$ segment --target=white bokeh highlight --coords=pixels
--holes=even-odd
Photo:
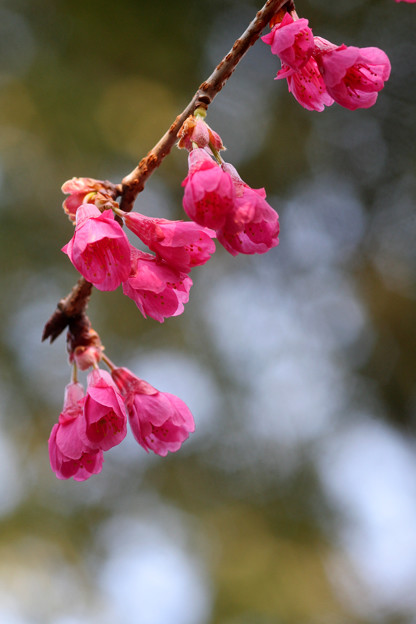
[[[186,519],[167,509],[150,506],[147,517],[141,516],[115,516],[102,531],[100,537],[108,552],[108,557],[101,570],[99,577],[99,585],[109,604],[108,621],[114,624],[173,624],[209,624],[211,596],[205,573],[200,562],[186,544]]]

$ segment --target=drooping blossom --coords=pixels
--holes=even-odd
[[[121,283],[128,278],[130,271],[130,246],[126,235],[119,224],[114,218],[112,210],[106,210],[102,213],[94,204],[82,204],[77,210],[74,236],[62,249],[68,256],[75,267],[87,281],[91,282],[97,289],[105,291],[115,290]]]
[[[294,70],[299,70],[304,66],[310,57],[314,49],[314,43],[312,30],[308,26],[308,20],[303,18],[295,20],[289,13],[286,13],[281,22],[274,26],[271,32],[261,38],[265,43],[270,45],[272,54],[279,56],[283,64],[287,65]]]
[[[63,410],[59,418],[59,422],[53,426],[48,444],[51,467],[59,479],[68,479],[72,477],[77,481],[83,481],[87,479],[93,474],[97,474],[101,471],[103,462],[103,452],[97,449],[95,450],[85,443],[82,433],[85,426],[83,408],[85,400],[83,387],[78,383],[71,383],[66,387]]]
[[[151,450],[158,455],[166,456],[168,452],[175,452],[195,429],[194,420],[190,410],[182,400],[172,394],[160,392],[145,381],[138,378],[126,368],[116,368],[112,370],[113,378],[125,400],[129,417],[129,422],[134,436],[137,441],[147,452]]]
[[[189,273],[193,267],[206,263],[215,251],[215,244],[213,240],[216,234],[213,230],[200,226],[194,222],[172,221],[165,219],[148,217],[136,212],[130,212],[123,215],[126,226],[140,238],[147,246],[172,267],[182,272]]]
[[[82,435],[85,442],[91,449],[100,449],[105,451],[119,444],[124,438],[126,434],[126,414],[123,400],[109,373],[100,369],[94,369],[88,376],[88,383],[84,406],[85,430]]]
[[[190,173],[185,181],[185,191],[183,204],[189,215],[196,220],[200,218],[202,202],[205,210],[204,219],[208,213],[211,220],[212,226],[216,231],[218,241],[233,255],[240,253],[249,254],[264,253],[278,244],[279,223],[277,214],[265,200],[266,195],[264,189],[253,190],[242,180],[233,166],[228,163],[216,164],[210,156],[202,150],[196,148],[190,152]],[[196,189],[191,189],[187,196],[191,175],[195,175],[194,183]],[[197,176],[198,172],[206,172],[213,172],[211,177]],[[196,173],[192,174],[195,162]],[[214,187],[215,191],[211,195],[210,191]],[[222,194],[225,188],[226,195]]]
[[[264,253],[278,245],[279,223],[277,212],[269,205],[265,198],[266,194],[264,189],[252,189],[242,180],[234,167],[228,163],[224,163],[223,169],[231,175],[233,181],[235,193],[234,202],[234,210],[228,214],[225,224],[217,233],[218,239],[228,252],[234,255],[241,253],[245,254]]]
[[[218,231],[225,223],[228,213],[233,210],[234,192],[233,183],[230,175],[224,171],[209,155],[203,148],[195,148],[189,152],[189,174],[182,184],[185,188],[183,203],[184,210],[192,220],[201,225]]]
[[[311,57],[299,71],[294,70],[287,65],[283,65],[281,70],[278,71],[275,79],[286,79],[289,91],[302,106],[308,110],[323,111],[325,107],[333,104],[334,100],[327,91],[325,83],[315,60]]]
[[[337,46],[319,37],[315,37],[315,50],[314,55],[329,95],[339,104],[351,110],[370,107],[374,105],[378,97],[378,93],[384,86],[390,75],[391,66],[388,57],[381,49],[374,47],[361,48],[343,45]]]
[[[187,273],[178,271],[170,266],[163,260],[159,260],[151,254],[132,248],[131,253],[132,262],[130,276],[123,284],[123,293],[133,300],[145,318],[149,316],[162,323],[165,318],[179,315],[183,312],[185,303],[189,300],[189,292],[193,282]]]
[[[196,146],[200,148],[211,146],[218,151],[225,150],[221,137],[204,121],[200,114],[207,114],[198,108],[195,115],[190,115],[185,121],[178,133],[179,141],[177,147],[191,150]]]
[[[71,221],[75,222],[76,212],[78,208],[81,204],[90,203],[95,205],[102,210],[105,208],[117,207],[118,205],[114,198],[116,195],[116,189],[115,185],[108,181],[97,180],[90,178],[78,178],[74,177],[63,184],[61,188],[62,192],[70,195],[63,201],[63,208]]]

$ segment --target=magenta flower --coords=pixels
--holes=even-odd
[[[125,225],[140,238],[147,246],[172,267],[179,271],[189,273],[193,267],[206,263],[215,251],[215,242],[211,239],[215,237],[215,231],[200,226],[193,222],[171,221],[160,218],[153,218],[135,212],[123,214]]]
[[[416,3],[416,0],[395,0],[396,2],[400,2],[404,1],[402,2],[412,3]]]
[[[116,189],[115,185],[108,181],[97,180],[90,178],[76,178],[74,177],[63,184],[61,188],[62,192],[70,195],[63,201],[63,208],[71,221],[75,222],[77,208],[82,204],[89,203],[96,205],[100,209],[105,208],[118,207],[117,202],[113,199],[116,195]]]
[[[75,232],[73,238],[61,250],[66,253],[77,270],[98,289],[104,291],[115,290],[122,282],[128,278],[130,271],[130,246],[126,235],[115,219],[112,210],[107,210],[102,213],[97,207],[91,204],[82,204],[77,211]]]
[[[87,479],[93,474],[97,474],[101,471],[103,462],[103,454],[101,450],[94,450],[83,442],[82,432],[85,424],[83,415],[84,391],[81,385],[77,383],[71,383],[66,387],[63,411],[59,418],[59,422],[53,426],[48,444],[51,467],[59,479],[68,479],[72,477],[77,481],[83,481]]]
[[[101,449],[105,451],[119,444],[124,438],[126,434],[126,414],[123,400],[109,373],[100,369],[94,369],[88,376],[88,383],[84,406],[85,429],[81,434],[84,441],[89,447],[95,450]]]
[[[185,121],[178,133],[179,140],[178,143],[178,147],[187,149],[190,151],[196,146],[200,148],[204,148],[210,146],[214,147],[218,151],[225,149],[221,138],[200,116],[190,115]]]
[[[329,94],[337,103],[351,110],[370,107],[375,104],[379,92],[384,86],[389,77],[391,68],[390,62],[386,54],[377,47],[360,48],[346,45],[337,46],[319,37],[315,37],[316,48],[314,55]]]
[[[234,189],[231,177],[201,148],[195,148],[189,154],[189,174],[182,184],[185,188],[183,200],[183,206],[185,211],[191,219],[200,225],[217,230],[223,226],[229,212],[233,210]]]
[[[236,170],[231,164],[225,162],[222,168],[231,175],[235,190],[234,211],[229,214],[223,228],[217,232],[218,239],[228,252],[235,256],[239,253],[247,254],[264,253],[278,245],[279,224],[278,215],[265,199],[266,195],[264,189],[253,189],[243,182]]]
[[[260,38],[267,44],[271,45],[271,52],[279,57],[284,64],[295,70],[301,69],[307,62],[314,50],[314,43],[312,30],[308,26],[308,20],[303,18],[296,20],[287,12],[280,23],[274,26],[271,32]]]
[[[155,256],[132,248],[131,252],[132,260],[132,269],[128,280],[123,283],[123,293],[134,301],[145,318],[149,316],[162,323],[165,318],[181,314],[184,309],[184,305],[189,299],[189,292],[193,282],[187,274],[174,269],[162,260],[158,260]]]
[[[193,417],[189,409],[181,399],[168,393],[160,392],[145,381],[138,378],[126,368],[117,368],[112,370],[112,375],[126,402],[131,429],[136,440],[147,452],[151,450],[158,455],[166,456],[168,452],[175,452],[195,429]]]
[[[298,71],[293,70],[288,66],[284,64],[278,72],[275,79],[281,79],[286,78],[289,92],[291,92],[300,105],[308,110],[323,111],[325,107],[332,105],[334,101],[327,91],[325,84],[315,60],[311,57],[303,67]]]
[[[233,255],[240,253],[249,254],[264,253],[278,244],[279,223],[277,214],[265,200],[266,195],[264,189],[254,190],[244,183],[233,166],[228,163],[223,163],[221,167],[215,163],[206,152],[200,149],[195,149],[190,152],[190,172],[185,182],[184,208],[192,218],[206,220],[206,215],[209,214],[211,226],[215,228],[219,242]],[[201,219],[200,204],[208,208]],[[211,174],[209,178],[203,176],[207,172]],[[214,193],[209,191],[214,188]]]

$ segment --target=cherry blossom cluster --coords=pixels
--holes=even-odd
[[[149,316],[162,323],[166,317],[175,316],[183,312],[184,305],[188,300],[192,281],[188,274],[194,266],[204,264],[215,250],[215,245],[212,239],[215,233],[194,223],[152,218],[139,214],[122,213],[117,202],[107,192],[107,200],[103,201],[110,184],[106,182],[93,181],[95,186],[102,185],[96,195],[97,204],[91,190],[91,179],[73,179],[64,184],[63,189],[67,192],[82,186],[89,203],[75,192],[64,203],[64,208],[75,224],[75,234],[63,249],[82,276],[99,290],[112,292],[122,284],[123,292],[134,301],[145,318]],[[126,224],[155,254],[142,251],[131,245],[119,222],[121,213],[125,219]],[[81,202],[77,207],[75,199]]]
[[[389,78],[391,67],[389,59],[383,51],[375,47],[358,48],[354,46],[336,45],[320,37],[314,36],[308,25],[308,20],[297,16],[296,11],[280,14],[273,21],[273,27],[270,33],[262,37],[263,41],[271,46],[271,52],[280,58],[283,67],[278,71],[275,79],[286,79],[289,91],[302,106],[309,110],[321,111],[335,102],[348,109],[367,108],[375,104],[379,92]]]
[[[75,226],[74,236],[62,249],[82,276],[99,290],[111,291],[122,285],[123,293],[133,300],[145,318],[149,316],[160,322],[169,317],[181,314],[188,299],[192,281],[189,275],[191,269],[208,261],[215,250],[214,237],[233,255],[264,253],[278,244],[279,223],[277,214],[266,201],[265,189],[253,189],[243,182],[233,166],[222,161],[218,151],[224,149],[221,139],[203,120],[204,112],[190,117],[182,130],[179,146],[189,149],[189,172],[183,184],[185,188],[183,206],[192,221],[188,222],[149,217],[137,212],[123,212],[116,200],[116,187],[109,182],[93,180],[89,178],[75,178],[66,182],[61,189],[69,195],[62,206]],[[130,243],[122,227],[123,222],[148,248],[151,253],[140,250]]]
[[[189,274],[194,267],[205,264],[215,251],[214,237],[233,255],[264,253],[278,244],[279,223],[277,214],[266,201],[264,189],[252,189],[241,179],[233,166],[222,161],[219,152],[224,149],[221,138],[204,121],[205,111],[200,110],[188,118],[181,131],[179,147],[189,150],[189,172],[184,182],[183,207],[192,221],[174,221],[121,210],[117,200],[117,187],[110,182],[84,178],[74,178],[63,184],[62,191],[68,196],[63,203],[64,210],[75,227],[73,237],[62,249],[82,276],[100,291],[112,291],[122,285],[123,293],[133,300],[145,318],[149,316],[160,322],[169,317],[181,314],[188,299],[192,281]],[[71,382],[66,388],[63,410],[51,433],[49,447],[51,466],[58,478],[82,481],[101,471],[104,452],[119,444],[127,434],[127,418],[134,436],[142,447],[163,456],[178,449],[194,429],[193,417],[187,406],[177,396],[160,392],[125,368],[116,368],[104,354],[99,335],[92,329],[88,317],[84,314],[70,321],[67,339],[70,363],[74,368]],[[130,243],[122,226],[126,226],[149,250],[144,252]],[[89,370],[86,393],[77,379],[77,369]],[[101,360],[110,367],[110,373],[98,367]]]
[[[204,109],[199,109],[186,122],[180,133],[179,147],[183,147],[189,150],[189,174],[182,184],[185,188],[183,203],[184,211],[199,225],[214,229],[218,240],[228,252],[235,256],[239,253],[248,254],[265,253],[278,244],[279,224],[278,215],[266,200],[265,189],[253,189],[242,180],[234,167],[222,160],[219,151],[224,149],[220,137],[210,129],[204,120],[205,113]]]
[[[144,380],[140,379],[127,369],[114,367],[110,374],[106,371],[96,367],[88,374],[88,383],[86,392],[81,384],[75,380],[66,386],[63,409],[59,417],[59,421],[53,426],[49,440],[49,452],[51,467],[59,479],[68,479],[72,477],[77,481],[83,481],[100,472],[103,464],[103,453],[122,442],[127,432],[127,418],[135,439],[147,452],[152,451],[161,456],[166,456],[168,452],[176,452],[194,429],[194,421],[191,412],[182,400],[172,394],[160,392]]]
[[[166,456],[168,452],[177,451],[195,428],[192,414],[183,401],[172,394],[160,392],[144,380],[137,378],[128,368],[116,367],[103,353],[103,348],[97,333],[91,328],[88,320],[85,316],[81,323],[75,321],[68,333],[69,360],[74,365],[72,379],[66,388],[63,408],[57,423],[53,426],[49,440],[49,452],[51,467],[59,479],[73,478],[77,481],[83,481],[102,470],[104,452],[119,444],[127,435],[127,419],[135,439],[147,452],[152,451],[161,456]],[[89,370],[86,392],[77,379],[77,369]],[[102,360],[110,369],[110,373],[98,366]]]
[[[102,291],[112,291],[121,286],[123,293],[132,300],[145,318],[150,317],[161,323],[183,312],[193,283],[190,274],[193,269],[208,262],[216,248],[214,238],[232,255],[266,253],[279,244],[279,216],[266,200],[265,189],[252,189],[239,175],[233,165],[223,160],[221,152],[225,149],[221,138],[205,121],[206,109],[214,96],[200,89],[215,84],[216,94],[223,84],[215,73],[226,66],[223,82],[231,75],[234,67],[228,64],[240,46],[235,46],[214,71],[212,81],[203,83],[192,101],[166,134],[172,138],[170,145],[162,139],[139,165],[120,185],[90,178],[71,178],[61,188],[67,196],[62,206],[74,227],[74,235],[62,249],[83,278],[82,306],[71,305],[78,299],[69,295],[70,306],[65,307],[65,299],[45,328],[44,337],[53,340],[68,326],[67,341],[72,377],[66,388],[63,409],[49,439],[50,464],[58,478],[82,481],[101,471],[104,452],[119,444],[127,434],[127,420],[137,442],[146,450],[162,456],[178,450],[194,429],[194,420],[189,408],[176,396],[159,391],[127,369],[115,366],[104,354],[100,338],[92,328],[85,311],[92,285]],[[390,61],[383,51],[374,47],[361,48],[335,44],[314,35],[306,19],[298,17],[291,2],[286,7],[278,11],[270,22],[271,32],[261,38],[283,63],[275,79],[286,79],[289,90],[303,107],[309,110],[321,111],[335,102],[351,110],[372,107],[390,74]],[[137,191],[127,201],[124,192],[131,179],[142,189],[145,181],[140,178],[141,164],[148,175],[169,151],[176,140],[180,149],[187,150],[189,169],[184,182],[183,208],[190,221],[155,218],[130,210]],[[78,370],[88,371],[86,390],[78,380]],[[133,245],[127,236],[125,227],[137,237]],[[257,38],[258,34],[250,25],[247,31]],[[268,1],[256,18],[270,6]],[[111,372],[99,367],[103,362]]]

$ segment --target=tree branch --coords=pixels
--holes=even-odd
[[[49,338],[51,343],[58,337],[75,317],[83,315],[87,306],[92,290],[92,284],[83,277],[81,277],[68,295],[58,302],[56,310],[46,324],[43,331],[42,340],[43,341]]]
[[[134,170],[123,179],[121,184],[117,187],[121,197],[121,209],[127,212],[131,210],[138,194],[142,191],[147,180],[168,154],[177,141],[178,132],[187,118],[199,107],[207,109],[215,97],[223,87],[248,49],[256,42],[262,31],[275,14],[287,4],[290,9],[293,5],[293,0],[268,0],[244,32],[235,42],[231,50],[221,61],[207,80],[202,83],[185,109],[174,121],[166,133],[146,156],[142,159]],[[60,300],[54,313],[48,321],[43,331],[42,340],[49,338],[52,343],[75,317],[84,314],[92,291],[92,285],[81,277],[70,293],[65,298]]]

